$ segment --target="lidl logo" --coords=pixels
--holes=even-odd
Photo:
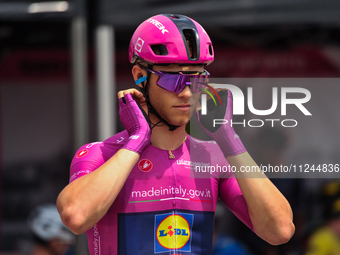
[[[191,250],[192,229],[193,221],[193,214],[188,214],[182,213],[174,214],[168,213],[170,214],[155,215],[155,253],[165,252],[170,251],[177,251],[190,252]]]

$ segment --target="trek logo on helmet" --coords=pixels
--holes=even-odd
[[[161,30],[162,34],[166,33],[165,32],[169,33],[169,32],[162,23],[161,23],[155,19],[151,18],[150,18],[145,22],[148,22],[154,25],[160,30]]]

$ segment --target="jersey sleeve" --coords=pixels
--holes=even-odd
[[[107,161],[111,157],[123,146],[128,138],[128,134],[126,130],[122,131],[102,142],[96,142],[85,145],[79,148],[74,157],[71,163],[70,172],[70,183],[79,178],[94,171]]]
[[[219,196],[224,204],[232,211],[237,218],[238,218],[253,231],[254,231],[252,223],[249,214],[247,205],[245,199],[239,186],[237,180],[234,176],[235,175],[230,175],[226,178],[221,178],[219,184]]]
[[[219,196],[222,201],[233,213],[237,217],[253,231],[253,226],[250,219],[246,202],[239,186],[236,178],[231,170],[229,162],[225,158],[222,152],[218,146],[214,143],[207,143],[207,151],[209,151],[211,159],[211,165],[220,167],[220,169],[227,169],[214,175],[218,178],[218,190]]]
[[[79,178],[95,171],[116,153],[121,149],[128,137],[127,131],[123,131],[113,136],[102,142],[97,142],[86,144],[78,149],[73,158],[70,168],[70,175],[69,184]],[[106,248],[115,248],[116,243],[113,240],[111,231],[117,230],[114,219],[108,226],[108,217],[104,215],[94,226],[86,231],[88,246],[90,254],[97,254],[98,249]],[[116,251],[112,249],[109,253],[107,251],[106,254],[116,254]],[[101,236],[101,227],[102,225],[102,230],[105,234]],[[115,219],[115,215],[111,218]],[[111,235],[107,235],[108,231]]]
[[[69,181],[70,183],[79,178],[83,176],[92,172],[102,165],[105,161],[105,160],[102,153],[101,146],[102,143],[95,143],[91,144],[87,144],[81,147],[76,153],[72,161],[70,169],[70,177]]]

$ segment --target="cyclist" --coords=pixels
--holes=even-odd
[[[196,107],[196,96],[202,87],[207,86],[208,73],[204,68],[214,60],[214,53],[210,38],[200,24],[186,16],[173,14],[164,14],[151,17],[142,23],[133,34],[129,48],[129,60],[133,64],[132,75],[140,90],[133,88],[118,92],[121,121],[127,129],[104,141],[85,145],[78,150],[71,164],[70,182],[60,194],[56,202],[63,221],[75,234],[87,232],[90,254],[211,254],[214,216],[217,201],[219,197],[233,213],[258,235],[271,244],[280,244],[288,241],[293,234],[292,212],[288,202],[269,180],[260,173],[250,174],[225,172],[221,173],[214,173],[208,178],[197,173],[197,167],[226,166],[230,165],[238,169],[242,166],[256,164],[249,155],[233,129],[224,124],[215,131],[205,125],[206,131],[216,142],[200,141],[189,136],[185,131],[185,127]],[[221,97],[226,107],[225,116],[230,118],[232,102],[230,92],[220,91]],[[189,153],[190,149],[194,149],[195,153]]]

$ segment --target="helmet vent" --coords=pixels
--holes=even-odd
[[[189,51],[190,59],[196,59],[197,55],[197,51],[196,38],[194,31],[191,29],[183,29],[183,33],[185,37],[187,45]]]
[[[210,43],[208,47],[209,47],[209,54],[212,55],[213,55],[212,45]]]
[[[173,19],[179,19],[181,18],[175,15],[170,15],[169,17]]]
[[[168,55],[168,52],[166,46],[163,44],[158,44],[156,45],[151,45],[151,48],[154,54],[157,55]]]

